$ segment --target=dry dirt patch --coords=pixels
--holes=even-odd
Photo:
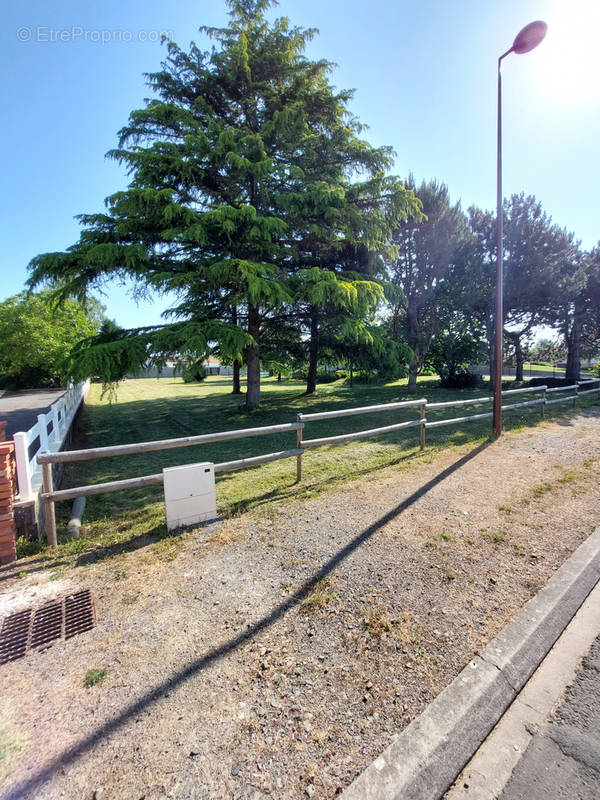
[[[22,744],[17,763],[0,787],[0,796],[99,798],[329,798],[344,788],[457,673],[597,526],[599,517],[600,415],[595,409],[478,447],[425,455],[405,469],[388,469],[315,499],[289,502],[68,572],[69,583],[92,588],[99,618],[95,630],[1,668],[0,715]],[[102,681],[86,688],[84,678],[91,669],[107,670]],[[5,593],[16,592],[17,582],[6,581]]]

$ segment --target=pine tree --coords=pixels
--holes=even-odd
[[[399,250],[391,268],[391,282],[400,289],[393,317],[393,329],[396,336],[406,341],[413,353],[409,368],[408,390],[415,393],[417,374],[423,366],[438,327],[438,294],[440,287],[448,277],[454,258],[458,240],[465,223],[459,203],[451,205],[447,186],[436,181],[424,181],[417,188],[411,174],[406,185],[416,193],[423,205],[424,217],[404,221],[399,224],[392,240]]]
[[[522,193],[504,201],[504,315],[504,335],[514,349],[516,369],[516,381],[523,381],[524,345],[534,326],[544,321],[555,300],[557,292],[559,264],[566,259],[570,260],[576,255],[577,247],[573,235],[567,233],[554,224],[534,196],[526,196]]]
[[[358,242],[369,248],[383,248],[388,225],[415,208],[413,196],[397,181],[383,176],[392,155],[387,148],[373,149],[359,138],[360,125],[347,111],[350,92],[335,92],[328,79],[332,64],[308,60],[303,52],[314,31],[291,27],[286,17],[269,24],[265,15],[273,0],[227,0],[231,16],[227,29],[202,29],[216,44],[208,53],[193,44],[187,53],[171,41],[161,70],[146,77],[155,96],[141,109],[132,112],[110,156],[125,165],[132,179],[127,189],[106,198],[107,212],[80,216],[83,227],[79,242],[63,253],[44,254],[32,260],[30,286],[48,282],[65,294],[84,295],[111,279],[132,278],[144,292],[175,292],[179,298],[168,324],[125,331],[108,342],[100,337],[79,350],[72,366],[76,378],[95,373],[110,382],[150,360],[161,363],[171,354],[196,359],[215,346],[226,360],[247,365],[247,406],[252,409],[260,400],[260,345],[267,329],[289,319],[302,301],[313,304],[302,292],[304,270],[320,268],[337,272],[339,250]]]

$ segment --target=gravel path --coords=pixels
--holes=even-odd
[[[0,741],[12,742],[11,772],[0,785],[0,797],[158,799],[329,798],[340,792],[456,675],[466,663],[540,587],[599,523],[600,411],[594,408],[508,436],[490,445],[432,452],[312,499],[285,502],[123,554],[99,553],[95,563],[86,557],[60,577],[67,591],[90,586],[96,601],[99,622],[93,631],[1,668]],[[18,580],[11,577],[20,567],[0,571],[0,591],[6,595],[4,609],[32,603],[31,589],[42,592],[49,575],[43,572]],[[106,669],[106,678],[88,689],[82,683],[87,670]]]

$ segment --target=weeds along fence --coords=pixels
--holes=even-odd
[[[429,403],[426,398],[368,406],[297,415],[296,422],[154,441],[69,451],[39,453],[36,459],[42,470],[42,492],[39,497],[42,503],[44,527],[50,546],[55,547],[57,543],[54,504],[60,501],[165,483],[163,473],[59,490],[53,488],[52,465],[143,453],[251,437],[296,431],[296,448],[214,464],[215,473],[237,470],[292,457],[296,457],[296,481],[302,480],[302,456],[308,448],[339,444],[366,438],[370,438],[408,428],[419,428],[419,442],[421,450],[426,446],[426,429],[465,423],[492,417],[492,412],[477,413],[464,416],[436,420],[427,418],[427,413],[456,407],[492,403],[492,395],[445,402]],[[308,439],[303,438],[306,423],[348,416],[386,412],[418,407],[419,416],[414,419],[375,428],[370,428],[339,435]],[[543,418],[546,406],[571,401],[575,404],[581,396],[597,393],[600,400],[600,379],[592,379],[564,387],[549,388],[544,386],[504,391],[501,396],[540,393],[535,399],[503,405],[503,411],[538,405]],[[548,399],[549,394],[573,392],[564,396]],[[590,384],[599,384],[591,389]]]

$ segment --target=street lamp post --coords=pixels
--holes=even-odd
[[[524,27],[516,37],[511,48],[499,57],[498,62],[497,163],[497,242],[495,331],[494,354],[494,366],[493,431],[495,436],[501,436],[502,410],[502,371],[503,313],[503,220],[502,197],[502,170],[501,69],[503,59],[511,53],[522,54],[529,52],[539,45],[546,35],[547,29],[546,23],[542,21],[535,21]]]

